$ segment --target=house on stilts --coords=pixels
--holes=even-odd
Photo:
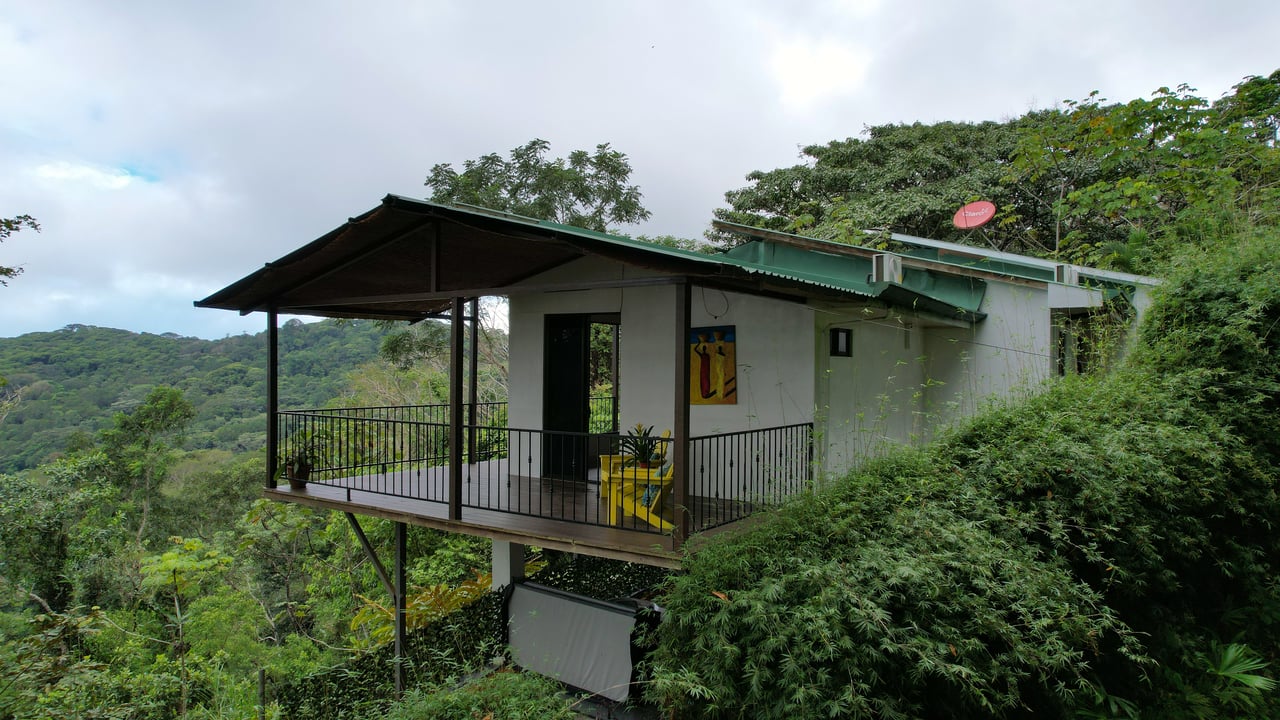
[[[715,224],[743,242],[725,253],[697,253],[549,222],[389,195],[376,207],[200,301],[196,306],[266,314],[270,339],[267,498],[346,513],[363,541],[357,515],[391,519],[400,530],[395,574],[381,573],[403,609],[404,529],[408,523],[493,539],[495,584],[506,584],[522,575],[525,545],[675,568],[689,540],[728,531],[750,515],[813,487],[892,445],[927,441],[946,425],[987,403],[1105,360],[1094,348],[1099,336],[1133,326],[1155,282],[1148,278],[895,234],[884,249],[846,245],[727,223]],[[451,334],[449,404],[437,406],[280,410],[277,395],[279,314],[448,323]],[[476,402],[478,304],[496,296],[508,300],[509,396],[504,404]],[[612,396],[590,397],[591,337],[602,329],[613,342]],[[655,432],[640,443],[624,430],[638,424]],[[284,477],[305,470],[306,484],[291,489]]]

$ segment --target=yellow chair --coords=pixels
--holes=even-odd
[[[630,456],[613,454],[600,455],[600,471],[599,475],[600,487],[600,498],[605,499],[610,497],[613,484],[620,481],[624,464]]]
[[[616,525],[626,516],[637,518],[664,532],[672,532],[676,527],[660,514],[673,488],[674,466],[668,463],[657,469],[630,467],[623,468],[621,478],[610,486],[610,523]]]
[[[666,460],[672,433],[669,428],[662,433],[650,461],[643,466],[638,465],[633,456],[622,454],[600,455],[600,497],[608,502],[610,524],[618,525],[625,516],[639,518],[648,524],[665,532],[674,531],[674,525],[661,516],[661,511],[671,494],[674,467]]]
[[[666,429],[660,436],[660,441],[655,445],[655,449],[650,462],[660,466],[666,462],[666,458],[672,434],[672,430]]]
[[[600,463],[600,497],[604,499],[610,497],[611,489],[614,482],[621,478],[624,468],[629,469],[633,467],[633,456],[622,454],[599,455]],[[662,441],[656,444],[654,453],[649,464],[659,466],[665,464],[672,433],[669,428],[660,435]]]

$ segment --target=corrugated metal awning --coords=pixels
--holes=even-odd
[[[757,260],[736,254],[707,254],[671,248],[628,238],[499,213],[389,195],[378,206],[195,304],[199,307],[227,309],[246,313],[265,310],[326,317],[420,320],[446,311],[451,298],[503,295],[523,281],[581,257],[595,255],[698,283],[746,293],[773,295],[799,301],[879,298],[894,304],[976,319],[982,291],[940,293],[910,285],[869,285],[860,268],[843,268],[815,255],[816,262],[802,262],[788,254],[786,262]]]

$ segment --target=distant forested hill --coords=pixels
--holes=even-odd
[[[157,335],[73,324],[57,331],[0,339],[0,375],[9,381],[8,390],[20,389],[22,400],[0,424],[0,473],[34,467],[65,448],[79,433],[94,433],[108,423],[113,413],[133,409],[157,384],[181,388],[198,413],[189,435],[188,447],[254,451],[265,444],[266,367],[267,349],[266,332],[212,341],[169,334]],[[281,327],[281,406],[285,408],[320,407],[340,393],[347,373],[359,365],[376,358],[385,330],[368,321],[302,323],[293,319]]]

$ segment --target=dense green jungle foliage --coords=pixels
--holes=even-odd
[[[501,593],[491,593],[410,635],[404,669],[410,685],[419,689],[398,702],[388,681],[394,656],[390,645],[381,646],[343,665],[282,681],[276,693],[282,713],[293,720],[370,719],[389,717],[455,718],[469,720],[492,710],[495,718],[530,718],[553,717],[569,706],[570,701],[560,696],[561,687],[547,681],[503,673],[477,688],[458,685],[460,677],[485,672],[491,659],[502,656],[505,630]],[[574,557],[561,554],[534,576],[542,585],[599,598],[622,598],[657,587],[669,574],[668,570],[585,556]]]
[[[4,390],[21,398],[0,424],[0,473],[35,467],[65,450],[75,437],[90,436],[109,425],[113,414],[137,408],[152,389],[161,385],[180,388],[197,413],[186,434],[185,449],[213,449],[237,452],[260,449],[265,446],[267,341],[264,333],[234,336],[214,341],[171,335],[140,334],[122,330],[74,325],[55,331],[0,339],[0,373],[9,381]],[[280,401],[283,408],[322,407],[347,390],[347,374],[361,364],[376,360],[387,330],[374,323],[361,321],[304,323],[293,319],[281,327]]]
[[[264,471],[260,456],[211,464],[196,462],[174,450],[184,413],[180,394],[161,387],[134,413],[121,416],[94,444],[33,472],[0,476],[0,718],[89,717],[120,718],[253,717],[258,668],[266,669],[272,700],[289,679],[306,676],[347,660],[371,646],[372,623],[355,621],[362,608],[382,601],[383,590],[344,517],[256,499]],[[411,527],[409,579],[414,588],[457,585],[488,565],[488,543]],[[373,544],[387,553],[394,537],[391,523],[365,519],[363,525]]]
[[[753,187],[729,194],[731,218],[843,240],[876,226],[934,236],[957,203],[1003,192],[1002,214],[986,235],[952,238],[1167,277],[1134,348],[1106,376],[1067,377],[1026,401],[991,408],[930,446],[882,458],[733,532],[710,538],[667,583],[645,686],[654,700],[679,717],[1048,718],[1235,718],[1280,716],[1273,678],[1280,647],[1279,574],[1280,362],[1280,150],[1280,73],[1248,80],[1214,103],[1183,87],[1119,105],[1093,97],[1006,123],[891,126],[811,152],[815,163],[752,176]],[[385,592],[345,517],[257,499],[264,471],[265,340],[251,335],[211,342],[75,326],[0,342],[0,470],[0,720],[58,717],[143,719],[256,717],[258,671],[266,677],[267,717],[556,717],[572,709],[551,683],[508,671],[460,684],[502,650],[496,596],[483,592],[490,545],[472,538],[410,528],[408,579],[426,608],[411,644],[410,674],[420,689],[393,703]],[[440,329],[429,322],[392,332],[362,323],[289,323],[282,331],[282,406],[439,403],[442,389]],[[622,595],[662,579],[632,566],[592,562],[543,569],[540,581],[600,597]],[[463,169],[437,168],[437,185],[567,168],[536,143]],[[480,344],[485,399],[505,394],[505,338],[490,330]],[[623,201],[632,195],[620,160],[603,147],[585,161],[610,165]],[[371,543],[385,553],[393,542],[391,522],[362,520]]]
[[[431,687],[412,691],[384,717],[390,720],[471,720],[475,718],[536,718],[540,720],[574,720],[583,716],[575,712],[570,701],[560,696],[564,688],[553,680],[529,673],[511,672],[498,672],[458,687]]]
[[[1280,560],[1278,474],[1280,465],[1280,208],[1279,73],[1247,80],[1213,104],[1184,87],[1118,105],[1095,98],[1001,124],[873,127],[868,138],[807,149],[815,164],[752,175],[753,186],[727,195],[734,208],[718,215],[855,241],[861,228],[881,226],[935,236],[957,202],[1005,194],[1002,217],[983,237],[950,237],[1158,275],[1168,279],[1125,360],[1108,375],[1065,378],[1031,399],[989,409],[928,448],[903,452],[873,462],[693,555],[667,588],[667,616],[653,660],[652,696],[684,717],[984,718],[1003,717],[1239,718],[1280,716],[1273,675],[1280,652]],[[1037,222],[1018,193],[1045,212]]]
[[[273,689],[377,646],[381,586],[344,517],[258,500],[264,470],[265,337],[242,336],[214,342],[81,327],[0,341],[11,386],[19,388],[0,432],[58,418],[73,424],[37,467],[0,475],[0,718],[93,717],[114,718],[253,717],[258,669],[264,669]],[[291,406],[439,402],[434,390],[445,385],[429,358],[440,353],[419,342],[415,367],[398,371],[385,339],[403,333],[366,323],[287,323],[281,328],[282,402]],[[415,528],[410,530],[411,582],[416,588],[453,587],[488,567],[487,542]],[[391,523],[365,520],[364,527],[375,547],[389,548],[392,538]],[[482,360],[486,378],[504,374]],[[250,428],[222,437],[222,427]]]
[[[1280,557],[1278,475],[1280,471],[1280,229],[1231,225],[1214,254],[1189,253],[1173,267],[1125,364],[1109,375],[1066,378],[1033,398],[988,410],[926,450],[896,453],[789,505],[751,529],[709,546],[690,558],[665,597],[668,613],[655,657],[655,696],[688,716],[917,718],[1066,717],[1219,718],[1276,717],[1280,710],[1271,675],[1280,652]]]

